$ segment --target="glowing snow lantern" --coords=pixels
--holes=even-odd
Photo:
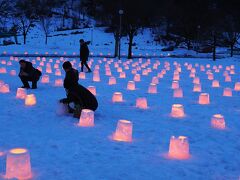
[[[220,87],[220,85],[218,80],[214,80],[213,82],[212,80],[212,87],[216,88],[219,87]]]
[[[171,115],[172,117],[177,118],[181,118],[185,116],[184,112],[184,108],[183,105],[179,104],[173,104],[172,106]]]
[[[128,90],[135,90],[135,82],[133,81],[129,81],[127,87]]]
[[[88,86],[88,88],[87,88],[92,94],[96,96],[96,87],[94,86]]]
[[[197,75],[196,74],[191,72],[189,76],[189,77],[193,78]]]
[[[200,84],[200,80],[199,77],[194,77],[193,82],[193,83],[198,84]]]
[[[6,167],[6,174],[5,178],[10,179],[14,178],[19,179],[29,179],[32,177],[31,168],[30,157],[29,153],[27,149],[19,148],[15,148],[17,149],[12,149],[8,152],[7,156]]]
[[[199,104],[204,105],[210,104],[210,98],[208,93],[201,93],[199,97]]]
[[[179,73],[174,73],[173,81],[174,80],[175,81],[177,81],[181,78],[180,77]]]
[[[148,89],[148,93],[152,94],[156,94],[157,92],[157,85],[153,83],[151,83]]]
[[[225,122],[224,117],[220,114],[217,114],[213,115],[213,116],[211,120],[211,125],[213,128],[220,129],[225,129]]]
[[[112,69],[106,69],[106,76],[111,76],[112,75],[111,70]]]
[[[9,85],[7,84],[2,83],[4,84],[0,85],[0,93],[9,93],[10,92]]]
[[[183,96],[183,90],[180,88],[176,89],[174,89],[174,92],[173,97],[178,98],[182,98]]]
[[[117,68],[117,72],[119,72],[119,73],[124,71],[121,69],[123,68],[119,67]]]
[[[142,75],[147,76],[148,75],[148,71],[149,70],[145,69],[142,71]]]
[[[135,74],[134,79],[134,81],[138,82],[141,81],[141,75],[139,74]]]
[[[175,136],[172,136],[170,140],[170,142],[168,156],[173,159],[177,159],[181,160],[188,159],[190,157],[189,150],[189,145],[187,137],[183,136],[179,136],[177,139]]]
[[[194,92],[201,92],[202,91],[201,84],[194,84],[193,91]]]
[[[60,69],[56,69],[55,74],[57,76],[61,76],[61,70]]]
[[[21,99],[25,99],[27,94],[25,89],[23,88],[19,88],[17,89],[16,98]]]
[[[80,72],[79,75],[79,79],[85,79],[86,77],[85,72]]]
[[[43,75],[41,81],[41,83],[45,83],[43,84],[49,83],[49,76],[47,75]]]
[[[93,81],[96,82],[100,82],[100,77],[99,73],[94,73],[93,76]]]
[[[10,73],[11,76],[16,76],[16,70],[11,70]]]
[[[54,65],[54,69],[59,69],[59,64],[55,63]]]
[[[112,101],[113,102],[123,102],[123,96],[121,92],[116,92],[113,94]]]
[[[32,106],[36,104],[36,98],[34,94],[30,94],[26,96],[25,101],[25,105],[28,106]]]
[[[232,89],[230,88],[224,88],[223,96],[230,97],[232,97]]]
[[[152,76],[152,83],[157,84],[159,83],[159,81],[158,77],[154,76],[153,78]]]
[[[47,66],[46,69],[46,73],[47,73],[51,74],[52,72],[51,66]]]
[[[231,76],[226,76],[225,78],[225,82],[231,82]]]
[[[107,84],[112,85],[116,84],[116,78],[114,77],[110,77],[109,79],[109,83]]]
[[[214,75],[211,73],[208,74],[208,79],[211,80],[215,79],[214,78]]]
[[[177,81],[173,81],[172,84],[172,89],[176,89],[179,88],[179,82]]]
[[[116,131],[113,133],[112,138],[113,140],[117,141],[132,142],[132,122],[125,120],[119,120],[117,126]]]
[[[119,78],[126,78],[126,73],[124,72],[120,72],[120,74]]]
[[[140,109],[147,109],[148,107],[147,103],[147,99],[143,97],[139,98],[137,98],[136,101],[136,107]]]
[[[80,120],[79,121],[78,126],[85,127],[90,127],[94,126],[94,111],[93,111],[89,109],[83,109],[81,112]]]
[[[54,86],[55,85],[57,87],[62,87],[63,85],[63,80],[61,79],[56,79],[55,82]]]
[[[240,82],[236,82],[235,85],[234,90],[236,91],[240,91]]]
[[[7,73],[7,72],[6,68],[2,67],[4,68],[0,68],[0,74],[3,74]]]

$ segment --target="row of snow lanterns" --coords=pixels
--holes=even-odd
[[[6,174],[4,177],[8,179],[14,178],[21,179],[28,179],[32,178],[32,173],[31,168],[30,157],[29,153],[27,149],[20,148],[16,148],[9,151],[7,155],[6,168]],[[187,137],[183,136],[176,137],[173,135],[170,139],[169,149],[167,157],[173,159],[185,160],[190,158],[189,143]],[[115,141],[129,142],[133,141],[132,135],[133,127],[132,122],[127,120],[119,120],[117,126],[116,131],[111,135],[111,139]],[[78,126],[85,127],[90,127],[94,126],[94,112],[87,109],[83,109],[79,122]],[[220,129],[225,129],[225,122],[223,116],[219,114],[216,115],[214,115],[211,121],[212,123],[212,127]]]

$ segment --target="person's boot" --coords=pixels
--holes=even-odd
[[[37,89],[37,81],[33,81],[32,84],[32,89]]]
[[[74,118],[78,118],[79,119],[80,118],[82,109],[80,105],[76,104],[78,105],[75,105],[75,110],[74,108],[73,116]]]

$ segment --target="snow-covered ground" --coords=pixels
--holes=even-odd
[[[68,55],[79,54],[79,40],[83,39],[86,41],[91,41],[89,48],[93,55],[113,55],[114,53],[115,41],[112,33],[104,33],[105,27],[100,27],[62,31],[56,31],[51,33],[48,39],[48,43],[49,44],[45,45],[45,37],[43,32],[40,26],[36,25],[29,33],[27,37],[27,43],[25,46],[23,43],[23,37],[19,35],[18,40],[21,45],[17,45],[3,46],[0,47],[0,56],[2,53],[13,54],[22,54],[26,53],[31,54],[51,54]],[[183,56],[190,55],[196,57],[211,57],[211,54],[196,53],[195,51],[190,51],[185,49],[179,48],[171,52],[164,52],[160,50],[165,47],[153,41],[153,37],[149,29],[145,29],[136,36],[134,38],[134,43],[136,43],[132,50],[133,55],[140,56],[157,56],[157,57],[173,55],[179,56]],[[121,55],[126,56],[128,52],[128,37],[122,37],[121,42]],[[225,53],[225,56],[229,56],[225,48],[218,48],[217,51],[219,53]],[[12,42],[15,39],[12,37]]]
[[[46,180],[70,180],[85,179],[120,180],[125,179],[129,180],[174,179],[195,179],[230,180],[239,180],[240,172],[240,92],[234,90],[235,83],[240,81],[240,62],[235,59],[225,59],[215,62],[205,59],[142,59],[142,64],[140,59],[127,60],[123,59],[122,61],[97,58],[90,60],[93,71],[99,64],[101,81],[93,82],[92,78],[93,74],[86,73],[86,79],[80,79],[79,83],[87,87],[91,85],[96,87],[99,107],[95,113],[95,126],[91,128],[84,128],[76,126],[78,120],[69,115],[61,116],[57,115],[58,99],[65,97],[64,88],[54,86],[54,79],[64,78],[64,73],[61,68],[62,76],[55,76],[54,64],[58,59],[47,59],[42,73],[50,76],[50,83],[46,84],[39,82],[37,90],[28,90],[27,94],[34,93],[37,99],[37,105],[30,107],[24,106],[24,100],[16,99],[16,89],[22,85],[17,76],[11,76],[10,72],[19,68],[17,61],[12,61],[8,58],[1,58],[0,68],[6,68],[7,73],[0,74],[0,80],[10,85],[10,92],[5,94],[0,93],[0,149],[1,153],[0,160],[0,173],[5,174],[6,155],[9,149],[20,147],[26,148],[30,151],[32,168],[35,179]],[[188,137],[191,156],[189,160],[174,160],[166,158],[165,155],[168,151],[170,136],[182,136]],[[114,141],[108,138],[115,130],[117,123],[121,118],[133,122],[133,142],[127,143]],[[198,105],[198,98],[200,93],[193,92],[193,78],[189,78],[190,72],[185,63],[191,64],[196,70],[196,76],[200,78],[203,92],[209,93],[211,103],[207,105]],[[182,70],[179,82],[184,94],[184,98],[173,98],[173,92],[171,88],[176,62],[180,65]],[[149,94],[148,89],[153,77],[166,68],[164,62],[170,62],[170,69],[163,78],[158,78],[157,94]],[[127,90],[127,83],[134,78],[132,71],[135,67],[139,69],[137,73],[142,74],[144,69],[151,68],[152,72],[141,76],[141,81],[136,83],[136,91]],[[210,124],[213,114],[221,114],[225,117],[226,125],[226,130],[213,129]],[[172,104],[184,104],[185,118],[177,119],[170,116]],[[113,76],[117,78],[117,85],[108,86],[109,76],[105,76],[105,65],[109,62]],[[137,97],[147,97],[149,108],[145,110],[137,109],[135,105]],[[122,92],[125,101],[121,103],[112,103],[112,96],[114,92]],[[214,79],[220,81],[220,88],[211,88],[212,80],[208,80],[207,71],[211,71],[214,75]],[[126,78],[120,79],[115,64],[119,64],[126,74]],[[232,88],[233,97],[223,97],[223,90],[227,87]],[[53,74],[45,73],[46,62],[50,62]],[[232,82],[226,82],[223,75],[226,70],[231,77]],[[230,74],[229,68],[235,68],[235,74]],[[160,62],[160,66],[156,70],[152,67]],[[69,59],[78,66],[78,60]],[[205,67],[205,71],[200,71],[201,64]],[[12,67],[4,63],[13,62]],[[39,66],[40,61],[36,61],[35,67]],[[220,72],[215,73],[215,65]],[[130,69],[125,69],[124,65],[128,65]],[[132,66],[135,62],[139,62],[136,66]],[[32,62],[35,58],[29,58]],[[220,64],[223,68],[218,68]]]

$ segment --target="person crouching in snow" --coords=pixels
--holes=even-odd
[[[81,110],[84,109],[89,109],[94,111],[97,109],[98,105],[97,99],[95,97],[90,91],[78,83],[79,78],[79,74],[77,70],[73,68],[72,67],[71,63],[69,61],[65,61],[62,66],[66,74],[65,76],[64,83],[64,87],[66,91],[67,97],[67,98],[62,99],[61,98],[60,103],[67,104],[69,113],[74,113],[74,117],[79,118],[81,114]],[[69,106],[70,103],[74,102],[74,109]]]
[[[42,75],[41,71],[40,71],[32,66],[32,63],[24,60],[22,58],[19,62],[20,66],[19,78],[20,78],[23,84],[22,88],[28,88],[26,89],[30,88],[28,81],[31,81],[32,83],[32,89],[37,89],[37,82],[40,78],[41,74]]]

